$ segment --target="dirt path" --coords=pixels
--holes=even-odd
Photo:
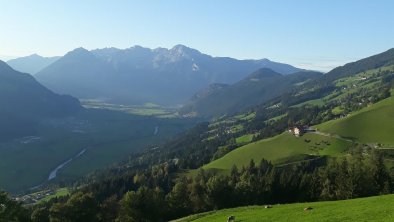
[[[336,134],[332,134],[318,131],[317,129],[316,131],[309,132],[311,133],[324,136],[334,138],[345,141],[353,143],[354,141],[350,139],[348,139]]]
[[[317,157],[310,159],[296,161],[288,163],[281,164],[277,165],[274,166],[276,167],[281,167],[294,164],[305,162],[308,162],[316,160],[323,158],[324,158],[324,156],[320,156],[318,157]]]

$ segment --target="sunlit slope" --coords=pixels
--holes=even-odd
[[[386,196],[381,196],[348,200],[340,201],[306,203],[279,205],[275,205],[270,209],[266,209],[262,206],[242,207],[238,208],[228,209],[200,214],[177,220],[177,222],[203,222],[226,221],[228,217],[232,215],[235,216],[236,221],[249,222],[263,222],[267,221],[278,222],[284,221],[301,222],[313,222],[317,221],[321,222],[332,221],[383,221],[394,221],[394,195],[384,195]],[[304,211],[305,207],[312,207],[312,210]]]
[[[287,163],[302,160],[306,158],[313,158],[313,155],[334,155],[332,156],[340,155],[345,149],[349,147],[350,142],[334,138],[308,133],[301,137],[296,137],[286,131],[285,133],[279,135],[271,138],[258,141],[241,147],[236,149],[222,157],[204,166],[203,169],[213,169],[226,170],[230,169],[234,164],[240,167],[248,165],[251,159],[253,159],[258,163],[263,158],[273,162],[275,164]]]
[[[345,118],[329,121],[315,127],[320,130],[319,131],[337,134],[343,137],[351,138],[363,143],[380,143],[386,146],[394,146],[394,98],[390,97],[352,114]]]

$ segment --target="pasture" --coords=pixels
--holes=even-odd
[[[364,221],[372,221],[389,222],[394,221],[394,205],[392,204],[394,200],[394,195],[385,195],[365,198],[337,201],[302,203],[277,205],[273,205],[272,208],[266,209],[262,206],[254,206],[242,207],[230,209],[226,209],[199,214],[176,220],[172,222],[207,222],[226,221],[229,216],[231,215],[235,216],[235,221],[242,222],[279,222],[283,221],[304,222],[313,222],[317,221],[322,222],[330,222],[339,221],[343,222]],[[303,210],[308,207],[313,208],[310,210]]]
[[[332,156],[343,155],[343,154],[351,144],[350,142],[311,133],[308,133],[300,137],[296,137],[287,132],[285,132],[277,136],[248,144],[234,150],[222,157],[204,166],[203,169],[230,170],[234,163],[239,168],[248,165],[252,158],[257,164],[263,158],[270,161],[275,164],[281,164],[309,159],[316,156],[327,155]]]

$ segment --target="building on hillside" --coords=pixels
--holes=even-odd
[[[294,135],[294,136],[298,137],[307,132],[311,132],[316,131],[312,129],[308,126],[306,125],[304,126],[296,126],[290,127],[288,131]]]
[[[296,127],[291,127],[289,130],[289,132],[293,134],[293,135],[297,137],[301,136],[301,135],[303,132],[301,127],[295,126]]]

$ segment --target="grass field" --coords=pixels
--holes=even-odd
[[[310,100],[299,104],[292,106],[294,107],[296,107],[309,106],[307,105],[312,106],[321,106],[325,104],[323,100],[321,99],[313,99],[315,100]]]
[[[103,168],[115,162],[126,159],[130,153],[140,150],[159,143],[194,124],[194,120],[173,118],[167,119],[132,115],[119,112],[100,110],[86,110],[71,118],[45,120],[38,126],[35,140],[29,140],[24,138],[0,143],[0,188],[14,193],[41,184],[47,180],[49,172],[84,149],[86,149],[85,153],[61,170],[58,175],[61,178],[73,178],[81,176],[97,169]],[[156,127],[158,127],[157,133],[155,135]]]
[[[236,143],[239,144],[243,144],[251,142],[253,138],[254,134],[248,134],[241,136],[237,138],[236,139]]]
[[[52,199],[52,198],[66,196],[70,194],[70,192],[68,188],[61,188],[57,190],[56,190],[54,194],[46,196],[46,197],[40,200],[40,202],[48,201]]]
[[[168,107],[163,107],[159,105],[151,103],[146,103],[142,105],[122,105],[107,103],[101,101],[95,100],[81,100],[82,105],[86,108],[101,109],[116,111],[118,111],[130,114],[148,116],[152,116],[160,118],[174,118],[178,117],[177,109],[176,108]]]
[[[285,133],[279,135],[271,138],[262,140],[243,146],[232,151],[221,158],[214,161],[204,166],[203,169],[230,170],[234,163],[239,167],[250,164],[249,163],[252,158],[258,163],[263,158],[271,161],[275,164],[280,164],[302,160],[309,156],[318,155],[327,155],[332,156],[343,155],[343,152],[352,144],[342,140],[310,133],[304,135],[300,137],[296,137],[286,131]]]
[[[271,209],[266,209],[262,206],[254,206],[220,210],[196,215],[177,220],[175,222],[207,222],[226,221],[229,216],[234,215],[237,222],[279,222],[283,221],[302,222],[328,222],[345,221],[352,222],[356,221],[360,222],[365,221],[372,221],[387,222],[394,221],[394,195],[381,196],[340,201],[305,203],[274,205]],[[302,210],[307,207],[311,207],[314,209],[307,211]]]
[[[337,134],[341,136],[355,139],[360,142],[365,143],[380,143],[384,146],[394,146],[394,97],[386,99],[352,114],[345,118],[329,121],[315,127],[319,129],[319,131]]]

